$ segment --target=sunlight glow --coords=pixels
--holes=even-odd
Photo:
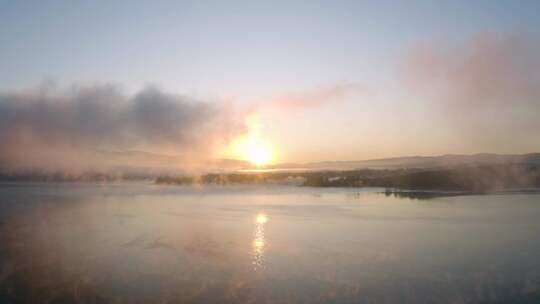
[[[246,121],[247,133],[244,135],[239,137],[232,141],[228,148],[228,154],[235,158],[246,160],[258,167],[265,166],[275,161],[276,157],[275,149],[273,145],[262,137],[261,132],[262,126],[259,122],[256,115],[254,115],[247,118]]]
[[[271,148],[261,140],[254,139],[248,139],[245,145],[245,149],[244,153],[246,159],[257,166],[262,166],[268,164],[272,158]]]

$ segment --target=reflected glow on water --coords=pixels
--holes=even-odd
[[[256,217],[256,223],[262,225],[264,225],[268,220],[267,216],[263,213],[259,213]]]
[[[253,251],[252,256],[253,254],[253,263],[255,271],[261,270],[265,268],[264,255],[265,243],[264,226],[268,221],[268,217],[263,213],[258,213],[255,219],[255,225],[254,238],[252,243]]]

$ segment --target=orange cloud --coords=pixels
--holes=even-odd
[[[358,83],[340,83],[333,85],[320,87],[309,91],[291,92],[261,99],[255,102],[255,105],[249,109],[253,111],[272,109],[270,110],[291,111],[295,111],[324,106],[330,104],[336,104],[344,102],[351,97],[356,97],[360,96],[365,97],[373,95],[372,91],[365,86]]]

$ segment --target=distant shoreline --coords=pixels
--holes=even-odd
[[[458,166],[450,168],[408,169],[379,170],[369,169],[342,171],[309,171],[287,172],[258,172],[240,173],[208,174],[197,176],[161,176],[156,179],[156,184],[216,184],[220,185],[235,184],[267,184],[278,183],[302,186],[321,187],[350,187],[354,188],[371,187],[378,187],[397,190],[451,192],[478,193],[504,191],[513,191],[517,189],[531,189],[540,188],[540,166],[525,164],[497,164],[494,165]]]
[[[390,193],[400,193],[404,195],[416,192],[428,196],[429,192],[463,194],[475,194],[509,192],[536,191],[531,189],[540,188],[540,165],[535,163],[502,164],[489,164],[459,165],[448,167],[381,169],[333,170],[259,170],[240,171],[224,173],[210,173],[197,175],[145,173],[127,173],[89,172],[78,174],[59,172],[50,173],[39,171],[9,172],[0,173],[0,183],[13,182],[88,182],[111,183],[127,181],[143,181],[163,185],[234,185],[238,184],[277,185],[286,185],[316,187],[353,188],[377,187],[386,189]]]
[[[509,189],[489,191],[480,192],[466,191],[451,191],[429,190],[418,190],[396,189],[387,189],[384,191],[380,191],[376,193],[382,194],[388,196],[393,196],[403,198],[421,199],[425,199],[445,197],[465,196],[474,195],[499,195],[522,194],[540,194],[540,187],[536,188],[518,189]]]

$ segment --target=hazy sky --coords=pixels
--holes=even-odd
[[[277,147],[280,161],[350,160],[396,156],[486,152],[513,153],[540,151],[540,139],[536,131],[540,124],[536,114],[540,113],[540,58],[538,44],[540,33],[540,1],[185,1],[0,1],[0,102],[12,103],[12,94],[26,96],[41,86],[56,86],[61,91],[72,86],[113,86],[122,100],[139,100],[131,96],[151,85],[163,96],[182,94],[195,102],[210,103],[241,123],[247,115],[256,116],[261,124],[260,134]],[[35,116],[29,114],[12,123],[34,125]],[[10,106],[3,106],[0,110],[9,113],[21,113]],[[229,129],[219,143],[227,142],[232,135]],[[5,122],[3,133],[14,126]],[[61,126],[69,129],[71,122]]]

